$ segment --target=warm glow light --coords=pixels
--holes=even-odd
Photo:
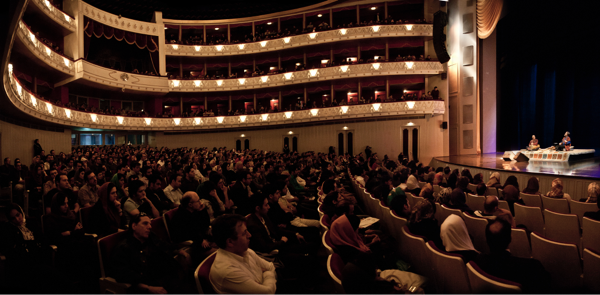
[[[261,43],[260,41],[261,47],[265,47],[267,45],[267,41],[262,41]]]
[[[285,42],[286,44],[290,42],[291,38],[292,37],[287,37],[282,40],[284,40],[284,44]]]
[[[374,26],[372,27],[374,32],[378,32],[380,28],[380,26]]]
[[[289,131],[288,134],[293,134],[293,131]]]
[[[45,0],[44,3],[48,8],[51,8],[51,4],[50,4],[49,0]]]
[[[414,62],[406,62],[406,65],[408,69],[412,69],[414,64]]]
[[[267,121],[268,117],[268,114],[263,114],[261,115],[262,121]]]
[[[246,80],[245,78],[242,78],[238,79],[240,85],[244,85]]]
[[[380,68],[380,63],[374,63],[373,66],[374,69],[377,70]]]
[[[46,103],[46,106],[49,113],[52,113],[53,109],[53,108],[52,104],[48,103]]]
[[[284,76],[286,79],[286,80],[290,80],[292,78],[292,74],[290,71],[289,73],[285,73]]]
[[[241,134],[241,137],[245,137],[245,134]]]
[[[343,36],[344,35],[347,33],[347,29],[341,29],[340,32]]]
[[[224,119],[224,117],[220,116],[221,117],[216,117],[216,118],[218,122],[219,123],[223,123]]]
[[[268,78],[268,76],[262,76],[261,79],[262,82],[265,83],[267,82]]]
[[[29,32],[29,36],[33,44],[37,46],[37,44],[35,34],[34,34],[31,32]]]
[[[13,65],[11,64],[9,64],[8,67],[9,74],[12,74],[13,70]]]
[[[172,82],[174,87],[179,87],[180,83],[180,81],[178,80],[173,80]]]
[[[45,48],[46,53],[49,57],[50,56],[52,52],[50,48],[46,47]]]
[[[312,115],[312,116],[316,116],[318,115],[318,111],[320,110],[317,109],[311,109],[310,112]]]
[[[201,81],[200,80],[196,80],[195,79],[194,84],[196,87],[200,87],[201,83]]]
[[[90,114],[90,117],[93,122],[96,122],[97,116],[96,114]]]
[[[64,60],[65,66],[69,67],[70,65],[70,63],[68,59],[64,58]]]
[[[34,107],[37,106],[37,102],[36,98],[32,95],[30,95],[30,98],[32,103]]]
[[[240,50],[243,50],[245,46],[245,44],[239,44],[238,46]]]
[[[342,72],[346,72],[348,70],[348,66],[346,65],[342,66],[340,68]]]
[[[216,82],[218,86],[221,86],[223,84],[223,80],[217,80]]]
[[[152,121],[152,118],[144,118],[146,125],[150,125]]]
[[[65,108],[64,110],[65,112],[66,117],[69,118],[71,117],[71,112],[70,110]]]
[[[67,22],[70,22],[71,19],[68,15],[64,14],[63,15],[64,17]]]
[[[215,28],[215,30],[219,30],[219,28]]]
[[[413,27],[413,25],[406,25],[406,29],[409,31],[411,31]]]
[[[16,83],[17,89],[17,93],[20,95],[18,96],[22,96],[22,88],[20,84]]]
[[[200,125],[201,123],[201,118],[197,117],[193,119],[195,120],[194,121],[195,125]]]
[[[381,105],[380,103],[375,103],[373,104],[372,105],[374,110],[377,111],[380,109]]]
[[[322,17],[322,14],[318,14],[317,17]]]
[[[200,51],[201,47],[202,46],[194,46],[195,49],[198,53]]]
[[[287,112],[284,113],[284,114],[287,119],[290,119],[292,116],[293,112],[289,111]]]
[[[181,121],[181,119],[179,118],[174,118],[173,120],[175,124],[175,125],[179,125]]]
[[[117,116],[117,119],[119,124],[123,124],[124,118],[125,117]]]
[[[371,10],[376,10],[376,7],[371,7]]]
[[[172,45],[172,47],[174,50],[178,50],[179,46],[177,45]]]
[[[343,127],[344,130],[348,130],[348,127],[346,126]]]
[[[317,34],[318,33],[310,33],[309,36],[311,39],[315,39],[315,38]]]
[[[406,102],[409,109],[413,109],[415,104],[415,102],[413,101],[409,101],[407,102]]]
[[[413,122],[409,122],[408,124],[407,122],[407,126],[414,126],[414,123]]]
[[[243,115],[239,117],[241,122],[244,123],[242,122],[246,122],[245,121],[247,117],[248,116]]]
[[[348,106],[341,106],[341,108],[342,114],[346,114],[349,108]]]
[[[214,47],[218,50],[216,51],[220,51],[224,48],[223,47],[222,45],[218,45]]]
[[[318,69],[311,69],[310,71],[309,69],[310,75],[310,76],[315,77],[317,75],[318,71]]]

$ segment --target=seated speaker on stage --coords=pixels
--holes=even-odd
[[[528,148],[527,146],[527,150],[534,151],[538,150],[540,147],[539,143],[535,136],[536,135],[532,135],[532,140],[530,142]]]
[[[569,136],[570,134],[571,133],[567,131],[564,135],[564,136],[561,142],[552,147],[556,150],[558,151],[567,150],[565,151],[570,151],[571,145],[571,140]]]

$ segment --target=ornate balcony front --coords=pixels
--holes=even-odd
[[[55,52],[49,47],[37,39],[34,33],[30,31],[24,23],[20,20],[17,32],[18,37],[24,46],[28,48],[30,52],[46,64],[57,70],[58,70],[68,75],[74,75],[75,73],[74,61]]]
[[[87,61],[79,60],[77,63],[77,69],[81,68],[83,70],[77,73],[77,76],[86,80],[112,87],[136,91],[149,92],[169,92],[168,81],[166,77],[144,75],[123,72],[93,64]]]
[[[159,26],[155,23],[145,22],[131,19],[112,14],[96,8],[80,0],[78,0],[83,10],[84,15],[96,21],[112,27],[116,29],[119,29],[130,32],[148,35],[159,36],[160,34],[164,34],[164,28]]]
[[[166,44],[166,55],[177,56],[225,56],[267,52],[297,47],[348,40],[388,37],[427,36],[433,36],[433,25],[429,24],[403,24],[401,25],[380,25],[350,28],[345,28],[311,33],[286,37],[277,39],[248,43],[228,45],[192,45]]]
[[[77,28],[77,23],[75,19],[65,13],[54,6],[47,0],[32,0],[31,2],[40,10],[46,15],[57,23],[69,31],[76,32]]]

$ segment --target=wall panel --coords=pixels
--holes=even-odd
[[[38,139],[43,149],[49,154],[51,150],[55,150],[57,155],[61,152],[70,153],[71,149],[71,129],[65,129],[63,133],[33,129],[12,124],[0,121],[1,146],[0,153],[0,158],[10,157],[14,165],[14,158],[20,158],[22,163],[30,166],[33,156],[33,140]]]

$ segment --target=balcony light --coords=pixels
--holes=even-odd
[[[410,122],[406,124],[408,125],[406,126],[412,126],[416,125],[412,122]]]
[[[71,19],[67,14],[63,14],[64,17],[67,22],[70,22],[71,20]]]
[[[409,101],[407,102],[406,102],[409,109],[413,109],[415,104],[415,102],[413,101]]]
[[[271,25],[273,23],[271,22],[267,22],[267,25]]]
[[[319,109],[311,109],[310,112],[312,115],[313,116],[317,116],[319,111]]]
[[[12,64],[8,64],[8,68],[9,74],[12,74],[13,72],[13,65]]]
[[[63,58],[64,59],[64,63],[66,67],[69,67],[70,65],[70,61],[68,60],[69,59]]]
[[[240,85],[244,85],[246,81],[246,79],[245,78],[242,78],[238,79],[238,81]]]
[[[343,130],[348,130],[348,128],[349,127],[345,126],[344,125]]]
[[[372,27],[374,32],[378,32],[380,28],[380,26],[374,26]]]
[[[376,7],[371,7],[371,10],[376,10],[378,8]]]
[[[37,45],[36,38],[35,34],[34,34],[31,32],[29,32],[29,36],[31,40],[32,44],[33,42],[36,47]]]
[[[322,14],[318,14],[317,17],[322,17]]]
[[[22,88],[22,86],[18,83],[16,83],[17,89],[17,94],[18,92],[19,96],[22,96],[22,91],[23,93]]]
[[[215,30],[219,30],[218,26],[216,29],[215,27]]]
[[[240,137],[245,137],[245,134],[241,134]]]
[[[196,80],[195,79],[194,84],[196,87],[200,87],[201,83],[201,81],[200,80]]]
[[[375,63],[373,64],[372,64],[374,69],[377,70],[379,69],[381,64],[379,63]]]
[[[97,118],[97,115],[95,114],[90,114],[90,119],[91,117],[92,122],[96,122]]]
[[[67,118],[71,118],[71,110],[65,108],[64,111],[65,111],[65,115]]]
[[[346,73],[348,69],[348,65],[345,65],[340,67],[341,71],[345,73],[345,71]]]
[[[45,51],[48,56],[51,56],[52,52],[52,51],[49,47],[45,47]]]
[[[413,25],[406,25],[406,29],[409,31],[411,31],[413,27]]]
[[[284,41],[284,43],[288,44],[290,42],[291,38],[292,37],[287,37],[283,39]]]
[[[221,117],[216,117],[218,123],[223,123],[224,119],[224,117],[220,116]]]
[[[245,48],[245,44],[239,44],[238,47],[241,51],[242,50]]]
[[[180,85],[180,81],[178,80],[173,80],[172,82],[174,87],[179,87]]]
[[[201,50],[201,46],[194,46],[196,52],[199,52]]]
[[[268,41],[264,41],[260,42],[261,47],[265,47],[266,46]]]
[[[406,62],[406,65],[408,69],[412,69],[414,64],[414,62]]]
[[[347,106],[341,106],[341,110],[342,114],[346,114],[348,111],[349,107]]]
[[[310,33],[309,36],[311,39],[315,39],[315,38],[317,35],[317,33]]]
[[[291,134],[289,135],[293,134],[293,131],[289,131],[288,134]]]
[[[175,125],[179,125],[181,121],[181,119],[179,118],[173,118],[174,123]]]
[[[179,46],[177,45],[172,45],[172,47],[174,50],[178,50],[179,48]]]
[[[217,80],[216,82],[218,86],[221,86],[223,84],[223,80]]]
[[[46,106],[49,113],[52,114],[53,110],[53,108],[52,104],[48,103],[46,103]]]
[[[37,105],[37,101],[35,97],[36,96],[34,96],[30,94],[30,98],[33,106],[36,107]]]
[[[261,76],[261,80],[264,84],[265,83],[268,81],[268,76]]]
[[[223,49],[223,45],[219,45],[215,46],[215,47],[217,51],[221,51]]]
[[[286,80],[290,80],[292,78],[292,74],[294,73],[288,72],[290,73],[285,73],[284,76]]]
[[[373,105],[372,103],[373,108],[375,111],[379,111],[379,110],[381,106],[381,104],[379,103],[374,103]]]
[[[146,125],[149,125],[147,126],[151,125],[152,119],[153,118],[144,118]]]
[[[343,35],[345,35],[347,33],[347,29],[340,29],[340,33]]]
[[[309,72],[311,77],[315,77],[317,74],[318,73],[318,69],[313,69],[309,70]]]
[[[246,120],[247,116],[243,115],[239,117],[241,122],[244,123]]]
[[[117,116],[117,120],[119,124],[123,124],[124,118],[125,117]]]
[[[284,113],[285,118],[290,119],[292,117],[293,113],[292,111],[289,111]]]
[[[261,117],[262,121],[267,121],[268,119],[268,114],[262,114]]]
[[[200,125],[202,121],[201,118],[197,117],[195,117],[194,120],[194,124],[196,125]]]

